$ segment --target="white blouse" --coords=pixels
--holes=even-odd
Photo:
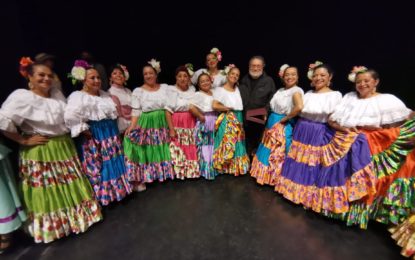
[[[31,135],[38,134],[51,137],[56,136],[63,135],[69,132],[69,129],[65,126],[64,117],[63,117],[65,110],[66,100],[62,93],[56,88],[51,88],[51,96],[48,98],[42,97],[27,89],[18,89],[11,93],[3,104],[0,110],[0,129],[9,132],[18,133],[17,127],[24,133]]]
[[[411,110],[405,106],[403,102],[395,96],[390,94],[379,94],[370,98],[362,99],[359,98],[357,92],[351,92],[346,94],[339,105],[331,116],[330,119],[345,127],[367,126],[374,127],[381,127],[381,126],[403,121],[408,117],[411,112]]]
[[[223,75],[223,70],[219,70],[218,74],[216,74],[213,78],[212,88],[214,89],[215,88],[222,87],[226,82],[226,75]],[[206,68],[202,68],[202,69],[197,70],[194,74],[191,79],[193,85],[197,85],[198,78],[200,74],[205,73],[209,74],[207,69]]]
[[[193,98],[195,94],[195,87],[191,86],[185,91],[180,90],[176,85],[172,86],[169,86],[170,98],[174,97],[177,99],[173,102],[173,106],[172,108],[174,112],[183,111],[188,111],[190,103]]]
[[[218,101],[222,103],[223,105],[231,108],[236,111],[242,111],[243,109],[243,105],[242,100],[238,86],[237,88],[236,86],[235,91],[231,92],[222,87],[223,88],[216,88],[214,93],[213,94],[213,99]]]
[[[197,91],[199,92],[196,92],[191,102],[191,104],[195,106],[205,113],[206,112],[212,112],[213,110],[212,106],[213,100],[213,95],[211,96],[201,91]],[[214,92],[213,89],[212,92]]]
[[[99,96],[94,96],[87,93],[83,91],[76,91],[71,94],[68,98],[68,102],[65,113],[65,122],[67,126],[71,129],[71,133],[72,137],[76,137],[82,132],[89,129],[88,121],[98,121],[106,119],[116,119],[118,115],[115,104],[108,93],[104,91],[100,90],[99,92]]]
[[[293,95],[296,93],[300,93],[301,96],[304,96],[304,92],[301,88],[297,86],[294,86],[288,89],[282,88],[281,88],[276,92],[270,102],[270,106],[272,111],[279,114],[283,114],[286,115],[290,113],[294,106],[293,99]]]
[[[110,95],[113,95],[117,97],[122,105],[126,105],[131,106],[131,99],[132,93],[130,89],[124,87],[122,88],[111,86],[109,90],[108,91]]]
[[[160,84],[160,88],[156,91],[148,91],[141,87],[134,89],[132,96],[132,116],[140,116],[142,112],[149,112],[161,109],[167,110],[173,113],[173,108],[175,104],[176,98],[170,96],[171,92],[169,90],[169,86],[166,84]]]
[[[330,114],[334,111],[337,105],[341,102],[342,98],[342,94],[338,91],[333,91],[321,93],[316,93],[315,94],[313,90],[309,90],[304,96],[304,106],[300,114],[301,117],[311,120],[319,122],[326,123]]]
[[[111,86],[109,90],[108,89],[109,94],[117,97],[119,101],[121,106],[127,106],[131,107],[131,99],[132,93],[130,89],[124,87],[122,88]],[[130,126],[131,121],[119,115],[118,119],[117,119],[119,131],[122,132]],[[124,108],[120,108],[121,110]]]

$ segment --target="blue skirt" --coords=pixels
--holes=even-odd
[[[252,165],[250,173],[252,177],[256,178],[257,183],[262,184],[260,185],[266,184],[274,186],[281,171],[281,167],[292,142],[292,132],[296,119],[291,119],[284,124],[278,124],[285,115],[272,112],[268,119],[262,140],[253,159]]]
[[[115,200],[120,201],[128,194],[132,192],[125,166],[123,149],[119,135],[119,131],[117,125],[116,120],[105,119],[100,121],[90,121],[88,122],[93,139],[87,139],[82,135],[77,142],[78,149],[80,150],[80,158],[86,174],[95,192],[97,199],[102,205],[106,205]]]

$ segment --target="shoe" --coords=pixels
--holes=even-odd
[[[145,191],[146,189],[146,185],[143,183],[138,184],[140,185],[134,186],[134,191],[139,192]]]
[[[10,234],[3,234],[5,235],[0,235],[0,254],[4,253],[9,248],[11,244],[11,238]]]

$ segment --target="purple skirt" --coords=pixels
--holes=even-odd
[[[335,213],[343,213],[349,210],[350,202],[361,199],[367,195],[375,193],[375,176],[373,172],[369,147],[365,135],[352,132],[346,133],[334,130],[326,124],[301,118],[294,128],[292,145],[287,157],[284,162],[281,177],[278,181],[275,190],[294,203],[301,204],[317,212],[327,211]]]

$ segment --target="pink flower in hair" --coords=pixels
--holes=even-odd
[[[351,71],[348,76],[348,80],[354,83],[356,79],[356,74],[360,72],[363,72],[369,70],[364,66],[354,66],[352,70]]]

